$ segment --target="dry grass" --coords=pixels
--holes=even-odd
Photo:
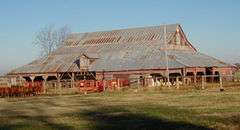
[[[189,90],[183,89],[183,90],[151,88],[147,89],[138,89],[140,90],[131,89],[123,91],[109,92],[85,95],[70,95],[47,97],[48,96],[8,99],[0,99],[0,129],[105,129],[185,129],[240,129],[240,87],[233,88],[228,88],[223,92],[219,92],[217,88],[213,88],[206,90]]]

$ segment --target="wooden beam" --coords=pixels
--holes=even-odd
[[[71,88],[74,88],[75,86],[75,73],[72,73],[71,80]]]
[[[60,91],[60,95],[62,95],[62,91],[61,80],[62,76],[59,74],[57,74],[57,84],[58,88]],[[57,92],[57,88],[55,86],[55,92]]]

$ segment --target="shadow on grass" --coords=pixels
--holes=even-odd
[[[73,115],[80,118],[83,118],[89,121],[91,125],[89,129],[100,130],[153,130],[204,130],[210,130],[212,129],[202,126],[200,126],[185,122],[176,122],[156,117],[145,115],[147,114],[132,113],[122,108],[118,107],[114,107],[110,106],[112,107],[105,107],[94,109],[96,110],[82,112],[78,113],[74,113]]]
[[[121,106],[107,105],[102,104],[98,101],[89,100],[85,100],[81,99],[77,104],[79,106],[88,106],[88,108],[82,109],[78,111],[74,112],[69,112],[63,113],[59,115],[49,116],[49,113],[46,108],[38,107],[32,108],[38,113],[40,113],[38,116],[30,115],[22,113],[10,108],[9,109],[5,108],[0,111],[0,130],[28,129],[45,129],[68,130],[73,130],[77,127],[81,130],[82,129],[107,130],[136,130],[134,129],[143,130],[147,130],[151,129],[158,130],[210,130],[210,128],[193,124],[186,122],[180,122],[168,120],[161,117],[151,116],[148,114],[140,113],[139,108],[143,112],[145,110],[162,112],[168,115],[173,114],[178,114],[177,116],[186,116],[187,111],[179,114],[178,113],[180,110],[174,109],[170,110],[170,107],[157,106],[156,108],[152,108],[155,106],[149,106],[150,104],[144,104],[138,105],[137,111],[131,111],[126,108],[129,107],[136,107],[135,105],[131,105],[127,104],[126,107],[122,105]],[[58,118],[62,120],[64,117],[68,117],[74,120],[77,124],[81,124],[81,122],[88,122],[82,126],[72,126],[66,123],[60,123],[55,120],[54,122],[52,118]],[[60,105],[54,101],[48,100],[44,102],[49,107],[67,107],[64,105],[72,105],[70,104]],[[13,122],[11,123],[6,122],[1,122],[5,120]],[[46,113],[46,116],[41,116],[41,113]],[[145,105],[145,107],[141,106]]]
[[[134,113],[129,111],[123,107],[113,106],[97,106],[97,104],[95,109],[87,110],[82,110],[78,112],[59,115],[59,117],[73,117],[79,121],[87,121],[89,125],[85,126],[79,126],[78,130],[83,128],[85,129],[104,130],[136,130],[134,129],[143,130],[147,130],[151,129],[158,130],[209,130],[211,129],[203,126],[200,126],[185,122],[177,122],[164,119],[157,117],[146,115],[148,114]],[[67,124],[63,124],[51,121],[56,117],[44,116],[28,116],[25,114],[19,113],[13,110],[1,110],[0,113],[6,113],[0,116],[2,122],[5,116],[5,119],[14,121],[13,123],[1,122],[0,126],[0,130],[31,129],[37,130],[38,129],[42,129],[65,130],[73,130],[77,128]],[[38,111],[41,112],[41,110]]]

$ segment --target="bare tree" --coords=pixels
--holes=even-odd
[[[46,26],[40,29],[39,32],[37,32],[35,39],[33,43],[39,47],[41,52],[41,56],[46,56],[53,52],[56,48],[61,46],[70,34],[71,32],[71,30],[68,25],[67,27],[66,25],[62,27],[56,29],[54,25],[46,25]]]

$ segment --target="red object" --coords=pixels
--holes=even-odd
[[[29,82],[27,83],[23,86],[15,87],[1,87],[0,90],[0,97],[13,96],[29,96],[39,94],[43,92],[43,83],[41,82],[35,82],[33,83]]]

